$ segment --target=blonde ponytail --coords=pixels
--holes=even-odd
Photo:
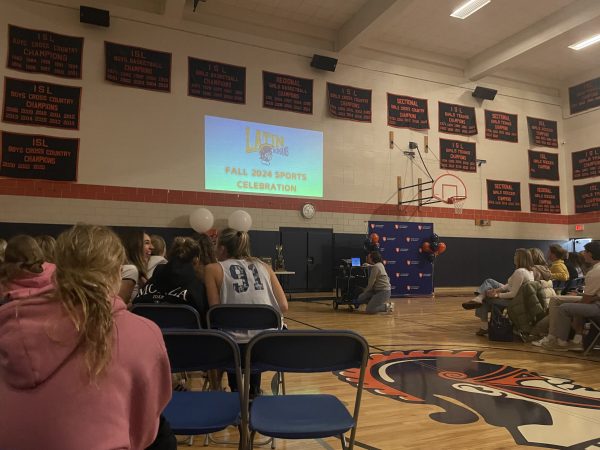
[[[119,238],[110,229],[100,226],[78,224],[59,235],[56,246],[56,297],[63,305],[78,331],[85,354],[85,361],[91,380],[95,379],[109,363],[112,355],[113,324],[112,304],[120,283],[120,270],[125,258],[125,253]]]

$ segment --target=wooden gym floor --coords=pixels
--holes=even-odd
[[[355,448],[391,450],[402,449],[507,449],[520,447],[598,449],[600,444],[600,349],[584,358],[580,352],[552,353],[529,344],[494,342],[474,334],[479,324],[472,311],[464,311],[459,305],[470,296],[449,297],[394,299],[395,310],[392,315],[367,315],[342,306],[334,311],[331,300],[292,301],[285,320],[290,329],[350,329],[362,334],[369,342],[373,364],[378,363],[377,370],[372,370],[363,394]],[[350,406],[354,404],[355,388],[335,374],[286,374],[287,393],[329,392],[341,398]],[[340,449],[340,442],[333,438],[321,440],[292,441],[277,440],[277,449]],[[272,373],[263,375],[263,389],[269,393]],[[180,449],[203,447],[203,439],[197,436],[192,447],[181,445]],[[236,436],[237,432],[230,428],[224,435]],[[228,446],[210,445],[215,449]]]

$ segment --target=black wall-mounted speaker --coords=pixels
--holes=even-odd
[[[474,91],[473,90],[472,96],[480,99],[490,100],[494,100],[495,97],[497,93],[497,90],[492,89],[479,86],[477,86]]]
[[[108,10],[104,10],[85,6],[80,6],[80,22],[85,23],[106,27],[110,27],[110,15]]]
[[[337,63],[337,59],[320,55],[314,54],[310,65],[315,68],[328,71],[334,72],[336,68]]]

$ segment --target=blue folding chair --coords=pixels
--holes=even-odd
[[[199,315],[196,309],[188,305],[176,304],[143,304],[141,303],[132,305],[131,312],[146,318],[157,324],[162,330],[177,329],[197,330],[202,328]]]
[[[226,330],[252,330],[281,329],[283,321],[280,312],[270,305],[262,304],[222,304],[213,306],[207,312],[207,320],[208,328]]]
[[[311,439],[335,436],[340,438],[343,449],[353,449],[359,412],[366,366],[368,358],[368,344],[362,336],[351,331],[331,331],[323,330],[293,331],[266,331],[253,338],[248,345],[245,359],[244,374],[244,408],[249,410],[249,443],[252,450],[254,437],[257,432],[268,437],[288,439]],[[306,373],[335,371],[350,368],[359,368],[360,372],[354,405],[354,411],[351,415],[342,402],[335,396],[324,394],[261,396],[255,398],[250,407],[249,396],[249,375],[252,370]],[[351,429],[350,437],[347,443],[344,434]]]
[[[239,449],[244,449],[247,441],[245,412],[242,408],[243,394],[236,392],[212,391],[189,391],[185,392],[173,392],[173,396],[163,413],[169,422],[174,433],[180,435],[207,435],[224,429],[231,424],[237,426],[240,432]],[[222,369],[235,372],[238,381],[241,385],[241,375],[239,349],[234,340],[225,333],[217,330],[199,330],[195,331],[165,331],[163,334],[172,372],[191,371],[205,371],[211,369]]]
[[[207,313],[207,325],[209,329],[218,329],[224,331],[250,331],[248,330],[261,331],[271,329],[281,330],[283,325],[283,319],[281,313],[272,306],[264,304],[223,304],[212,306]],[[285,384],[283,373],[277,372],[274,377],[271,386],[273,394],[285,393]],[[206,441],[218,444],[227,444],[231,442],[216,441],[209,435]],[[275,448],[275,440],[269,440],[256,445],[263,445],[271,443],[271,448]]]

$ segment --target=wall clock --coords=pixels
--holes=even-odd
[[[309,219],[313,218],[316,212],[316,209],[314,205],[310,203],[307,203],[302,206],[301,213],[304,218]]]

